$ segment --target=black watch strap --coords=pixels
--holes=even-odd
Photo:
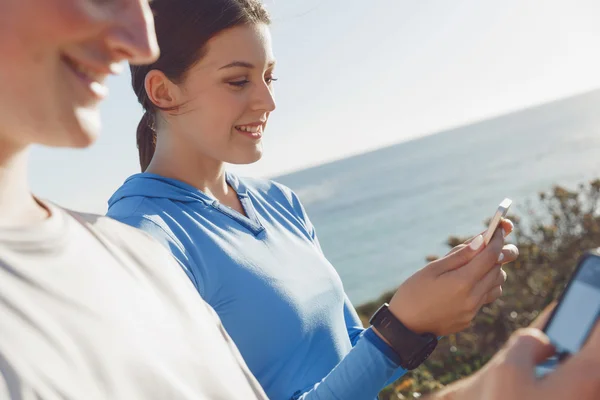
[[[400,358],[402,367],[408,370],[412,370],[424,362],[431,354],[437,345],[437,337],[431,333],[417,334],[409,329],[397,318],[390,312],[388,304],[384,304],[380,308],[373,316],[370,321],[371,325],[389,342],[393,350]]]

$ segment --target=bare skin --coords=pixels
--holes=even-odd
[[[177,82],[170,81],[160,70],[149,71],[145,79],[146,94],[159,110],[175,109],[175,111],[157,111],[157,141],[155,154],[146,171],[182,181],[199,189],[240,213],[244,212],[235,192],[225,181],[225,163],[248,164],[259,160],[262,155],[262,138],[270,115],[275,109],[273,85],[275,62],[268,25],[258,24],[235,27],[216,34],[208,43],[202,58]],[[468,326],[482,305],[495,301],[502,293],[501,286],[507,277],[500,265],[513,261],[518,255],[517,247],[505,244],[501,229],[488,245],[471,248],[468,243],[457,247],[445,257],[429,264],[401,285],[390,304],[390,309],[406,326],[415,331],[444,335],[462,330]],[[504,234],[508,234],[514,229],[510,221],[503,221]]]
[[[0,3],[0,53],[9,61],[0,64],[0,84],[2,91],[0,98],[0,228],[16,227],[34,224],[48,217],[48,211],[32,195],[27,179],[27,164],[30,145],[37,144],[58,147],[85,147],[93,142],[99,131],[99,118],[98,105],[107,93],[104,83],[107,76],[123,68],[117,63],[125,61],[136,63],[151,62],[159,55],[150,11],[146,0],[115,0],[108,2],[93,0],[72,0],[58,1],[36,0],[5,0]]]
[[[535,378],[535,366],[553,354],[555,350],[546,335],[540,330],[550,313],[552,305],[529,328],[520,330],[513,334],[507,343],[482,370],[471,376],[453,384],[438,393],[426,397],[427,400],[502,400],[506,399],[517,400],[542,399],[547,400],[561,400],[566,399],[591,400],[600,399],[600,323],[596,328],[581,351],[570,358],[553,372],[542,379]]]

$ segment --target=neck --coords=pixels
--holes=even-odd
[[[155,153],[149,166],[146,171],[166,177],[176,179],[195,187],[207,194],[223,202],[232,195],[232,191],[227,184],[225,176],[225,167],[224,162],[210,158],[195,151],[190,149],[189,145],[174,143],[160,138],[167,136],[158,134]]]
[[[48,211],[36,201],[29,188],[27,178],[28,168],[27,170],[28,152],[27,147],[20,147],[10,143],[0,138],[0,227],[15,227],[32,224],[48,217]]]

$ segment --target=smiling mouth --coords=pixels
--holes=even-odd
[[[239,132],[253,138],[260,138],[262,137],[263,129],[264,124],[254,124],[250,125],[241,125],[235,126],[235,129]]]
[[[61,58],[66,65],[77,78],[79,78],[80,83],[96,98],[100,100],[104,99],[108,93],[108,89],[103,82],[107,76],[107,74],[88,67],[70,57],[63,55]]]

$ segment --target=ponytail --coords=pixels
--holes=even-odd
[[[151,111],[146,111],[138,125],[137,132],[137,148],[138,146],[140,165],[143,173],[148,167],[154,154],[156,146],[156,134],[154,124],[154,116]]]

